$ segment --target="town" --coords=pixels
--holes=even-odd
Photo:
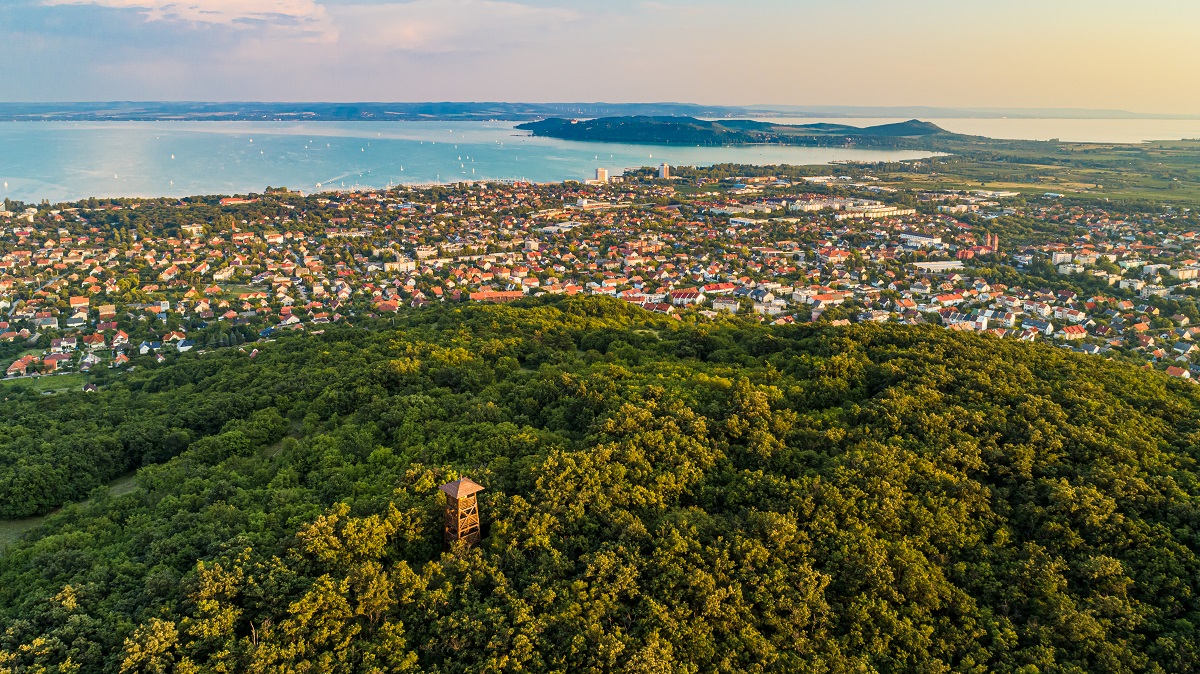
[[[783,324],[800,321],[928,323],[1010,339],[1041,340],[1102,357],[1129,360],[1186,380],[1200,375],[1200,249],[1200,224],[1189,208],[1118,206],[1072,199],[1061,193],[919,188],[886,166],[788,167],[677,169],[664,165],[612,176],[599,168],[593,180],[555,184],[487,182],[303,195],[280,188],[238,197],[97,200],[38,206],[6,202],[0,218],[0,352],[7,378],[129,368],[175,355],[266,341],[284,331],[322,331],[325,326],[445,302],[507,302],[546,295],[602,294],[683,320],[721,320],[732,317]]]

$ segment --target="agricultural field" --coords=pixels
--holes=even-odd
[[[1200,202],[1200,141],[1151,142],[1141,145],[990,141],[986,143],[947,143],[942,149],[947,155],[903,165],[883,176],[897,186],[922,189],[982,189],[1019,191],[1030,196],[1051,192],[1097,199],[1184,204]]]

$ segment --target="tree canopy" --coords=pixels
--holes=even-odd
[[[732,321],[693,325],[592,297],[523,306],[441,307],[399,315],[388,329],[338,328],[263,345],[255,357],[231,351],[181,357],[86,396],[81,393],[27,413],[44,413],[77,441],[60,404],[97,437],[95,456],[139,466],[136,490],[116,497],[96,488],[89,500],[66,507],[0,556],[0,672],[1177,672],[1200,668],[1198,582],[1197,389],[1188,382],[1063,350],[929,328],[879,324],[768,326]],[[462,476],[479,481],[484,540],[476,548],[442,546],[440,484]],[[16,485],[32,465],[51,465],[75,494],[98,480],[55,465],[55,452],[11,435],[2,441]],[[151,438],[152,454],[130,450],[137,432]]]

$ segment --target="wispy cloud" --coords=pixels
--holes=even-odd
[[[265,29],[272,32],[265,35],[255,32],[253,40],[244,46],[250,49],[278,47],[281,40],[320,41],[353,49],[365,56],[375,53],[443,53],[457,51],[472,51],[525,41],[553,30],[579,17],[577,11],[556,7],[534,6],[508,0],[397,0],[390,2],[345,2],[309,0],[40,0],[48,7],[85,6],[137,12],[150,24],[191,23],[231,29],[235,34],[246,28]]]
[[[275,24],[311,24],[325,21],[327,17],[325,6],[313,0],[43,0],[43,4],[50,6],[87,5],[116,9],[125,9],[139,11],[150,21],[181,21],[210,24],[231,25],[264,23]]]
[[[330,5],[329,10],[333,24],[358,47],[371,50],[440,53],[486,49],[509,43],[521,42],[559,28],[579,17],[576,11],[560,8],[536,7],[519,3],[494,0],[416,0],[387,4],[364,4]]]
[[[1010,0],[998,14],[991,3],[936,0],[821,2],[814,0],[609,0],[601,2],[574,0],[0,0],[0,62],[5,65],[1,97],[17,100],[141,98],[323,100],[453,100],[469,98],[545,100],[692,100],[711,103],[768,102],[906,105],[1111,107],[1193,112],[1200,108],[1200,89],[1176,84],[1193,81],[1198,61],[1191,31],[1200,21],[1200,4],[1194,0],[1057,0]]]

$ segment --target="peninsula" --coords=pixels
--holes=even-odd
[[[605,117],[587,120],[552,118],[520,124],[516,128],[529,131],[534,135],[568,140],[669,145],[720,145],[779,144],[828,147],[849,145],[888,148],[926,147],[929,138],[945,139],[961,137],[931,123],[916,120],[866,127],[826,123],[789,125],[743,119],[712,121],[683,116],[626,116],[622,117]]]

